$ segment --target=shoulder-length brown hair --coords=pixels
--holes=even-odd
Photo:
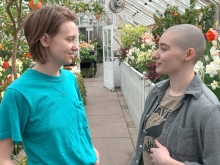
[[[24,32],[27,42],[29,46],[29,50],[33,60],[45,64],[47,61],[47,57],[45,49],[45,47],[41,44],[40,39],[45,33],[51,36],[53,36],[57,34],[62,23],[66,21],[71,21],[76,22],[77,18],[75,12],[71,10],[61,6],[51,5],[42,6],[39,10],[33,11],[29,14],[26,17],[24,23]]]

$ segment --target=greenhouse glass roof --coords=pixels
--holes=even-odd
[[[190,0],[121,0],[125,2],[125,6],[123,10],[119,13],[115,14],[123,18],[123,21],[136,25],[135,24],[151,25],[154,24],[153,14],[156,13],[156,10],[160,11],[161,13],[165,13],[164,12],[167,7],[167,5],[177,6],[178,7],[180,12],[184,12],[186,8],[189,8],[190,4]],[[198,0],[196,4],[196,8],[198,9],[204,6],[207,6],[208,3],[213,2],[217,5],[220,5],[220,0]],[[106,9],[108,10],[109,6],[109,2],[114,0],[105,0]]]

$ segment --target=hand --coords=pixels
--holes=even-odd
[[[100,155],[98,151],[97,152],[96,148],[94,148],[95,154],[96,152],[97,160],[95,164],[96,165],[100,165]]]
[[[155,140],[155,143],[158,148],[151,148],[151,153],[153,154],[150,154],[151,158],[152,158],[151,162],[155,165],[170,165],[168,161],[170,160],[168,159],[171,159],[168,149],[161,144],[158,140]]]

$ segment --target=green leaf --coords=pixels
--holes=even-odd
[[[36,5],[37,4],[39,0],[34,0],[34,5]]]

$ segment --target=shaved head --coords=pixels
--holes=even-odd
[[[203,54],[206,47],[206,43],[205,38],[203,34],[196,26],[188,24],[179,24],[181,25],[176,25],[171,27],[167,29],[164,33],[168,33],[171,35],[175,36],[173,42],[179,46],[182,50],[186,50],[190,48],[193,48],[195,52],[195,56],[194,60],[195,64],[200,58]]]

